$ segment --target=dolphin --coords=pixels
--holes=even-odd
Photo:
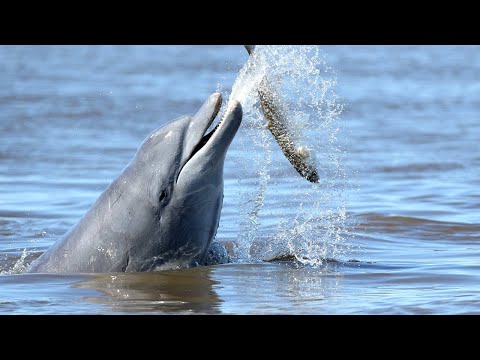
[[[242,118],[242,108],[238,102],[231,102],[222,119],[211,132],[207,131],[220,109],[222,101],[221,93],[213,93],[194,116],[184,116],[174,120],[155,130],[145,139],[130,162],[119,176],[108,186],[78,223],[29,266],[28,272],[57,273],[142,272],[204,265],[207,253],[218,228],[223,199],[223,170],[226,153],[240,125]]]

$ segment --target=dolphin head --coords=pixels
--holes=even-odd
[[[144,208],[142,221],[148,230],[142,232],[142,239],[132,247],[127,271],[147,271],[190,266],[203,263],[209,247],[217,231],[223,200],[223,169],[226,153],[240,125],[242,118],[242,107],[237,101],[230,105],[221,121],[209,133],[208,131],[220,109],[222,101],[221,93],[213,93],[195,115],[181,117],[155,130],[146,138],[129,167],[129,173],[138,180],[129,182],[132,191],[142,194]]]

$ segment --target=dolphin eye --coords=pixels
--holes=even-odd
[[[167,194],[165,190],[162,190],[162,191],[159,198],[159,202],[160,202],[167,197]]]

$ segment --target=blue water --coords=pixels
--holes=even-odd
[[[336,136],[341,155],[325,168],[317,189],[300,177],[284,157],[268,131],[254,126],[254,110],[248,113],[228,153],[225,168],[225,198],[217,240],[235,245],[242,256],[237,263],[145,274],[52,275],[23,273],[26,266],[75,224],[104,189],[125,167],[147,134],[160,125],[181,115],[194,113],[212,91],[221,90],[227,97],[241,68],[249,58],[244,48],[238,46],[0,46],[0,279],[0,313],[27,314],[193,313],[212,314],[480,314],[480,157],[478,142],[480,134],[480,46],[319,46],[335,79],[334,92],[344,107],[327,132],[339,127]],[[294,256],[323,259],[319,262],[264,262],[276,251],[280,253],[287,247]],[[331,159],[334,148],[320,140],[320,127],[310,129],[308,140],[318,135],[317,151],[321,159]],[[321,219],[321,227],[310,227],[302,214]]]

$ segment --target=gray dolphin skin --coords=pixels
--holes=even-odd
[[[286,126],[285,112],[272,84],[265,75],[259,84],[257,88],[261,106],[263,113],[267,122],[266,126],[271,132],[285,156],[301,176],[312,183],[318,183],[319,179],[317,171],[311,157],[312,155],[306,147],[296,147]],[[243,45],[251,56],[255,49],[255,45]]]
[[[185,116],[172,121],[152,132],[144,141],[129,164],[101,195],[77,224],[30,265],[28,272],[59,273],[140,272],[203,265],[210,246],[218,228],[223,199],[223,170],[226,153],[240,125],[242,118],[242,107],[237,101],[231,104],[220,122],[210,133],[206,133],[221,107],[221,94],[214,92],[194,116]]]

